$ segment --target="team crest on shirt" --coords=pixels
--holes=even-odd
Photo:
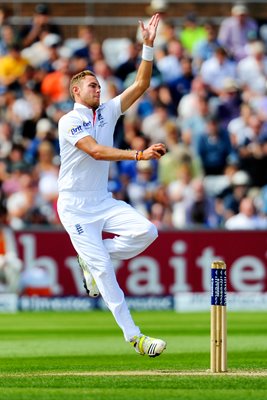
[[[106,123],[104,119],[104,118],[100,112],[99,112],[97,117],[98,121],[99,128],[100,127],[102,127],[106,125]]]

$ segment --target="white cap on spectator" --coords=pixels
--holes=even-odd
[[[46,35],[43,42],[47,47],[52,47],[58,45],[60,45],[59,44],[61,40],[60,36],[58,34],[50,33]]]
[[[159,13],[162,12],[166,12],[168,8],[168,3],[164,0],[151,0],[150,6],[147,7],[146,10],[149,14]]]
[[[36,133],[38,137],[42,136],[42,135],[47,133],[51,131],[53,127],[52,128],[52,124],[50,120],[46,118],[42,118],[37,122],[36,127]]]
[[[248,10],[246,6],[247,5],[241,4],[237,4],[232,7],[232,14],[237,16],[242,15],[248,14]]]
[[[138,162],[137,163],[137,170],[140,171],[151,171],[153,169],[153,165],[151,161],[152,160],[142,160]]]
[[[265,47],[263,42],[259,41],[256,41],[249,44],[249,53],[253,55],[262,54],[266,53],[265,52]]]
[[[244,186],[249,185],[250,181],[250,177],[249,177],[248,173],[242,170],[238,170],[240,171],[235,172],[232,178],[232,184],[236,186]]]
[[[223,89],[228,92],[234,92],[238,90],[238,86],[236,82],[233,78],[229,77],[225,79],[223,83]]]

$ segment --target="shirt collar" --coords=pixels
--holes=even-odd
[[[84,105],[80,103],[75,102],[74,105],[74,109],[81,108],[82,108],[86,109],[91,110],[91,109]]]

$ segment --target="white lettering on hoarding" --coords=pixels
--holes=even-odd
[[[55,260],[51,257],[46,256],[38,257],[36,255],[36,238],[34,234],[23,234],[19,237],[19,241],[23,247],[23,251],[24,269],[29,271],[34,268],[43,268],[47,273],[49,282],[49,286],[51,290],[54,295],[58,295],[62,293],[62,288],[58,282],[58,266]]]
[[[144,256],[140,256],[142,257],[135,258],[129,261],[128,267],[130,274],[127,279],[126,283],[127,291],[133,295],[148,295],[146,294],[155,295],[160,295],[164,293],[164,288],[160,281],[160,267],[157,261],[150,257]]]
[[[206,247],[208,248],[204,248],[202,254],[196,260],[196,265],[201,268],[202,272],[202,285],[201,285],[204,291],[209,291],[210,289],[210,273],[211,265],[214,260],[223,260],[223,256],[216,256],[214,249],[211,247]]]
[[[170,293],[174,294],[178,292],[182,292],[191,291],[192,287],[187,281],[187,276],[188,268],[185,255],[184,257],[180,256],[181,257],[175,256],[177,257],[171,257],[169,261],[169,265],[174,269],[174,284],[170,288]],[[178,240],[174,242],[172,248],[174,254],[181,255],[185,253],[187,249],[187,245],[185,241]]]
[[[189,265],[189,255],[192,250],[187,241],[182,239],[171,242],[172,256],[161,257],[165,265],[159,265],[158,261],[155,257],[143,255],[138,256],[132,259],[127,262],[128,270],[123,272],[124,285],[128,295],[139,296],[170,294],[185,292],[204,291],[209,293],[210,287],[210,267],[212,262],[219,259],[227,261],[226,252],[224,257],[216,254],[216,250],[213,246],[203,247],[198,254],[192,257],[192,264]],[[64,274],[64,268],[68,268],[71,272],[76,290],[78,294],[84,294],[80,270],[79,270],[75,256],[65,256],[62,260],[62,265],[57,265],[61,262],[57,260],[57,253],[51,257],[46,255],[38,256],[37,238],[40,240],[34,233],[24,233],[17,236],[22,248],[22,258],[24,263],[25,269],[29,271],[35,267],[41,268],[47,272],[50,287],[53,295],[58,295],[63,293],[62,288],[59,284],[59,274]],[[251,254],[243,255],[237,252],[234,258],[232,256],[233,262],[227,264],[229,282],[231,289],[235,291],[258,292],[263,292],[267,290],[266,283],[267,269],[261,256],[255,256]],[[115,273],[125,267],[125,263],[120,260],[114,262]],[[193,273],[196,273],[198,281],[194,277]],[[48,240],[44,234],[44,240]],[[267,256],[264,252],[263,257]]]
[[[257,258],[252,256],[243,256],[236,260],[232,265],[230,271],[230,279],[232,286],[235,290],[240,291],[259,292],[264,290],[264,280],[266,277],[266,272],[264,264]]]

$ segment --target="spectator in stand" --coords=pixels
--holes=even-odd
[[[154,172],[155,164],[149,160],[143,160],[137,163],[137,172],[136,179],[128,184],[127,191],[128,196],[131,205],[142,213],[143,215],[148,216],[151,206],[153,202],[154,192],[158,189],[159,185],[157,181],[152,179],[153,175],[155,175],[155,170]]]
[[[174,103],[174,107],[177,108],[179,103],[183,96],[189,93],[190,93],[192,82],[193,81],[195,76],[193,71],[192,64],[192,59],[189,57],[183,56],[180,61],[181,68],[181,72],[180,76],[176,79],[170,82],[168,82],[171,92]]]
[[[168,85],[166,84],[160,84],[158,88],[158,101],[162,103],[162,104],[166,106],[168,113],[168,114],[172,120],[173,117],[177,118],[177,110],[174,104],[173,105],[173,100],[172,98],[170,89]]]
[[[89,65],[91,65],[91,47],[92,43],[96,40],[94,29],[92,26],[79,26],[78,29],[78,33],[77,35],[81,45],[76,49],[74,50],[73,55],[74,56],[83,57],[81,58],[86,58]]]
[[[0,5],[0,29],[1,31],[1,27],[7,23],[10,23],[10,18],[12,15],[13,14],[11,8],[9,6],[5,5],[1,4],[3,5]]]
[[[17,42],[17,40],[15,40],[15,41],[10,42],[10,37],[11,37],[15,36],[16,38],[17,39],[17,33],[11,23],[11,18],[13,14],[12,10],[8,5],[0,4],[0,55],[2,55],[1,51],[2,49],[1,45],[2,46],[3,44],[5,49],[7,43],[7,41],[9,45],[13,44]],[[4,28],[6,27],[11,28],[11,31],[9,28],[8,31],[4,32]]]
[[[229,230],[254,230],[267,229],[267,218],[259,214],[258,210],[255,206],[253,199],[249,197],[245,197],[240,201],[239,213],[229,218],[225,223],[225,228]]]
[[[114,75],[121,80],[122,83],[124,83],[126,79],[131,73],[135,72],[139,64],[140,60],[140,44],[136,42],[132,41],[131,41],[128,47],[128,55],[127,60],[117,66],[116,70],[114,71]]]
[[[224,222],[234,215],[238,213],[241,200],[248,195],[250,187],[251,180],[249,176],[245,171],[239,169],[230,176],[230,186],[224,191],[217,196],[217,201],[219,205],[222,222]]]
[[[249,12],[247,7],[245,4],[237,3],[232,7],[231,12],[231,16],[224,19],[221,24],[218,34],[218,39],[222,46],[226,48],[230,55],[234,60],[239,61],[248,55],[248,44],[250,40],[257,38],[258,32],[258,25],[256,21],[249,16]]]
[[[258,115],[252,114],[249,118],[249,126],[251,129],[251,136],[246,138],[244,142],[238,149],[239,152],[240,166],[249,173],[253,186],[260,187],[264,186],[267,182],[267,126],[266,122],[262,121]]]
[[[13,134],[11,126],[6,120],[1,120],[0,123],[0,160],[7,158],[12,148],[12,134]]]
[[[193,172],[192,161],[189,157],[188,159],[184,158],[180,160],[180,165],[175,169],[176,175],[175,180],[171,181],[166,187],[167,192],[172,210],[172,223],[175,229],[182,229],[186,227],[186,204],[192,199],[193,195],[192,183],[194,174]]]
[[[227,161],[232,152],[232,149],[228,133],[227,131],[219,127],[218,120],[216,116],[210,116],[210,117],[206,125],[206,130],[200,135],[198,143],[198,155],[200,158],[203,169],[206,175],[222,175],[227,164]]]
[[[124,141],[123,148],[127,149],[128,148],[135,148],[132,142],[137,138],[138,138],[138,143],[141,136],[141,138],[140,142],[144,145],[145,145],[145,139],[141,131],[140,125],[141,123],[139,118],[134,115],[131,115],[127,113],[123,116],[122,121],[122,123],[124,135]]]
[[[196,102],[193,115],[189,116],[188,118],[184,118],[181,122],[181,126],[182,142],[188,146],[195,155],[197,155],[198,149],[198,144],[200,136],[202,135],[206,128],[207,120],[210,118],[211,114],[210,106],[208,96],[199,94],[196,99]]]
[[[41,85],[41,91],[46,100],[47,105],[56,102],[60,101],[64,97],[65,99],[65,94],[69,85],[70,77],[70,59],[66,57],[60,57],[57,61],[55,65],[56,70],[47,74],[44,78]]]
[[[132,149],[136,149],[138,151],[142,151],[149,146],[149,142],[145,136],[140,132],[139,127],[135,125],[133,121],[129,121],[127,117],[126,127],[129,127],[126,132],[126,140],[128,144],[128,148]],[[118,163],[118,168],[119,176],[123,181],[128,183],[136,180],[137,172],[137,163],[132,160],[123,160]],[[154,167],[153,172],[157,169]],[[153,175],[153,180],[155,177]],[[131,124],[131,127],[128,125]],[[131,133],[128,131],[131,130]]]
[[[22,56],[29,60],[29,64],[35,68],[39,68],[43,65],[46,65],[46,62],[49,62],[51,55],[51,48],[57,50],[57,53],[59,47],[61,43],[61,38],[58,34],[51,33],[47,30],[44,29],[40,36],[40,40],[35,42],[31,45],[27,47],[22,50]],[[56,52],[57,58],[60,57]],[[50,71],[46,71],[51,73],[51,68]]]
[[[167,20],[168,16],[168,11],[169,5],[167,0],[151,0],[150,4],[145,9],[145,11],[149,17],[147,20],[144,20],[144,25],[148,22],[150,17],[156,13],[160,15],[160,19],[157,32],[157,36],[154,43],[154,47],[156,48],[163,45],[167,43],[168,37],[166,39],[165,32],[165,21]],[[142,43],[142,36],[140,28],[138,26],[137,32],[136,39],[138,43]]]
[[[57,63],[60,57],[60,51],[61,39],[58,35],[54,34],[48,34],[44,39],[44,45],[46,46],[47,52],[47,56],[45,60],[39,65],[39,69],[44,72],[44,74],[50,73],[51,72],[55,72]]]
[[[167,229],[173,228],[171,213],[172,211],[169,199],[166,186],[164,185],[160,185],[159,183],[159,185],[153,194],[152,204],[149,211],[150,211],[150,216],[152,216],[153,208],[154,205],[158,205],[163,210],[164,210],[162,217],[162,225],[161,229],[169,228]]]
[[[40,110],[37,106],[39,97],[39,95],[34,92],[29,86],[22,86],[20,95],[17,95],[12,104],[10,104],[9,111],[9,118],[13,125],[14,128],[15,126],[17,131],[16,134],[18,138],[18,133],[19,131],[22,137],[23,128],[24,124],[26,124],[30,121],[37,120],[40,116]],[[30,135],[27,137],[31,137]]]
[[[219,46],[215,51],[213,56],[209,59],[203,62],[200,70],[200,74],[208,90],[212,96],[219,96],[222,92],[225,79],[229,78],[236,79],[236,63],[230,60],[224,48]]]
[[[246,139],[253,137],[253,132],[249,124],[250,117],[253,113],[251,106],[247,103],[243,102],[240,106],[240,115],[230,121],[227,127],[227,129],[230,135],[231,144],[236,151],[238,150],[238,147],[244,144]]]
[[[146,138],[150,141],[151,144],[159,142],[165,143],[166,139],[166,126],[167,122],[171,119],[171,117],[168,112],[168,109],[166,105],[159,101],[155,105],[154,113],[144,118],[141,125],[141,129]]]
[[[202,78],[200,75],[196,75],[192,81],[191,85],[191,89],[189,93],[184,95],[181,99],[178,106],[177,113],[178,111],[179,121],[182,122],[185,118],[189,118],[192,117],[195,113],[199,99],[200,96],[203,97],[207,96],[208,94],[206,87]]]
[[[209,59],[213,56],[215,51],[218,47],[219,46],[219,42],[217,38],[217,29],[215,23],[212,22],[214,21],[206,21],[204,25],[204,26],[206,33],[206,37],[196,43],[192,51],[192,55],[194,68],[198,71],[199,71],[201,66],[203,62]]]
[[[174,20],[173,20],[168,17],[169,18],[164,19],[163,30],[162,36],[164,37],[165,41],[165,45],[168,46],[168,42],[169,43],[173,40],[177,41],[178,33],[177,25]]]
[[[57,134],[53,125],[51,121],[47,118],[42,118],[37,121],[36,127],[36,132],[35,136],[28,146],[25,152],[25,158],[30,165],[36,165],[38,158],[39,149],[40,145],[44,142],[50,142],[53,148],[53,152],[59,156],[59,144]]]
[[[36,206],[36,199],[37,191],[36,184],[31,174],[24,172],[18,176],[19,182],[19,190],[16,192],[9,195],[7,199],[7,216],[9,225],[14,229],[17,230],[25,228],[30,218],[30,214]]]
[[[54,223],[58,222],[56,210],[56,203],[58,196],[58,189],[57,182],[59,169],[55,152],[53,145],[49,140],[45,140],[40,143],[38,150],[38,157],[37,162],[34,168],[33,173],[38,184],[38,190],[40,197],[39,201],[42,213],[50,223]]]
[[[0,35],[0,56],[3,56],[7,54],[9,50],[10,47],[18,42],[18,40],[14,27],[10,24],[5,23],[5,24],[1,26]]]
[[[249,54],[240,61],[237,65],[237,76],[239,83],[243,90],[247,92],[246,97],[247,95],[250,99],[258,95],[264,94],[266,90],[267,66],[267,59],[265,47],[264,43],[261,41],[255,41],[249,45]]]
[[[158,90],[159,84],[154,82],[154,84],[152,79],[152,83],[150,87],[151,88],[148,88],[146,92],[136,103],[136,111],[134,112],[134,116],[136,112],[138,117],[142,120],[147,117],[153,114],[155,109],[155,106],[158,101]]]
[[[44,30],[49,32],[54,33],[62,37],[60,30],[57,25],[51,23],[51,19],[50,10],[48,4],[40,3],[35,6],[33,17],[30,25],[23,27],[20,33],[20,37],[22,42],[23,47],[27,47],[40,40]]]
[[[216,115],[218,119],[219,123],[222,128],[226,129],[230,121],[234,118],[238,117],[240,114],[241,96],[239,88],[235,80],[231,78],[225,78],[219,96],[215,98],[213,97],[210,102],[211,104],[211,108]]]
[[[10,89],[19,90],[20,86],[19,81],[18,83],[19,78],[23,75],[27,67],[28,62],[21,54],[21,48],[18,44],[14,44],[9,47],[8,53],[1,58],[0,67],[0,92],[7,91],[5,90]]]
[[[200,25],[198,21],[197,16],[195,13],[190,13],[188,14],[187,14],[184,20],[183,26],[180,33],[179,37],[181,41],[182,45],[185,49],[187,51],[188,55],[192,55],[192,52],[194,48],[201,40],[206,39],[207,35],[205,28],[201,25]]]
[[[172,182],[177,180],[177,175],[185,163],[190,165],[195,174],[198,174],[200,170],[199,165],[197,158],[193,153],[189,147],[181,141],[179,128],[177,126],[174,121],[168,121],[166,124],[166,139],[165,143],[167,148],[167,152],[164,157],[158,163],[158,178],[161,184],[167,185]]]
[[[93,68],[94,63],[100,60],[106,59],[104,57],[101,41],[95,40],[91,43],[90,48],[90,62]]]
[[[42,64],[49,60],[50,54],[50,47],[59,46],[61,39],[59,35],[51,33],[47,30],[44,29],[40,35],[40,40],[36,41],[31,45],[23,49],[21,53],[23,57],[29,61],[29,64],[35,68],[39,68]]]
[[[151,207],[150,212],[149,219],[152,223],[156,225],[157,229],[162,231],[164,230],[168,230],[173,229],[172,219],[172,215],[170,207],[167,208],[167,207],[162,204],[158,202],[154,202]]]
[[[102,60],[95,61],[93,65],[94,72],[98,80],[101,87],[101,97],[103,101],[104,102],[110,99],[111,94],[109,91],[109,86],[110,82],[114,83],[117,90],[119,92],[122,88],[121,81],[113,75],[113,72],[111,68],[105,60],[106,59],[102,59]]]
[[[27,85],[21,85],[19,94],[17,94],[9,103],[6,108],[9,121],[11,124],[13,131],[13,138],[14,142],[18,143],[22,143],[27,147],[29,143],[35,136],[35,131],[36,121],[42,117],[43,111],[43,98],[40,93],[37,93],[37,91],[32,89],[29,81]]]
[[[176,39],[173,39],[164,46],[158,48],[155,53],[156,63],[157,68],[160,72],[163,82],[168,84],[177,79],[181,76],[182,72],[181,63],[181,59],[183,55],[183,49],[180,41]]]
[[[195,178],[192,182],[192,197],[188,199],[185,203],[185,216],[186,214],[185,225],[187,227],[201,227],[214,228],[218,227],[219,219],[215,209],[215,203],[214,198],[207,193],[202,178]]]

